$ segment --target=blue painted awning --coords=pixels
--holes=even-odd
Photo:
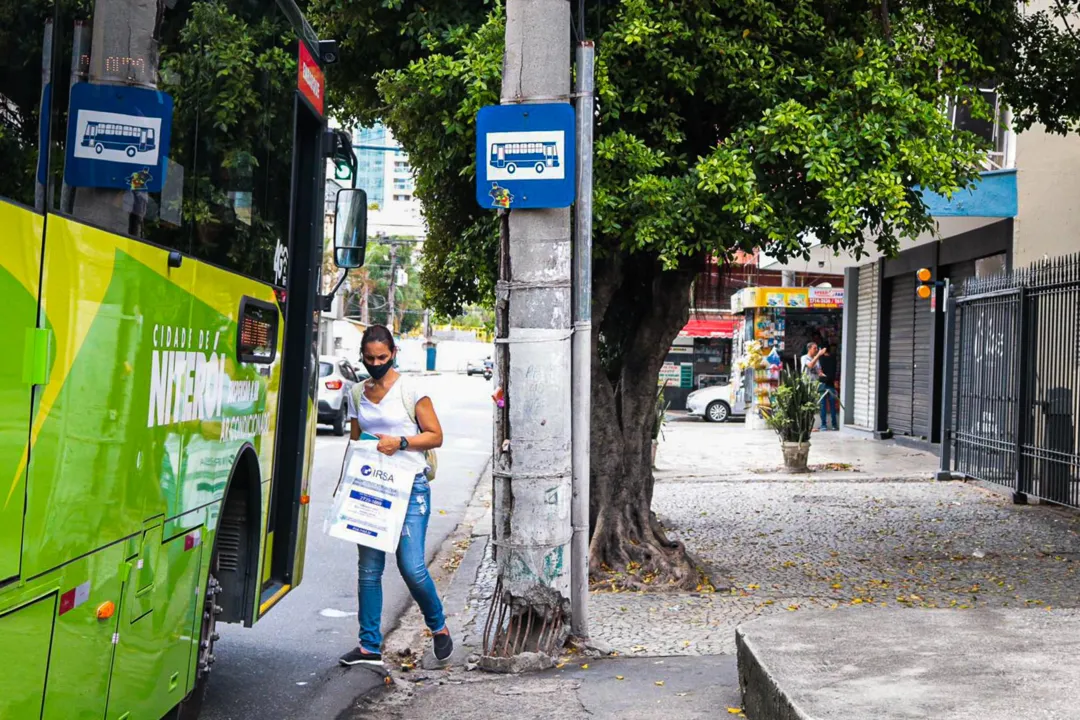
[[[980,178],[973,190],[962,190],[954,194],[951,199],[936,193],[922,192],[923,200],[934,217],[983,217],[1010,218],[1016,216],[1018,207],[1016,169],[982,172]]]

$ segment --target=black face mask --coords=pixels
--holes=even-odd
[[[377,381],[382,379],[388,372],[392,368],[394,363],[393,358],[385,363],[380,365],[376,365],[370,364],[365,361],[363,364],[371,378]]]

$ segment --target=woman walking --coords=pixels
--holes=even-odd
[[[425,561],[425,542],[430,510],[429,466],[425,452],[440,447],[443,441],[442,429],[430,398],[417,391],[412,382],[393,369],[397,350],[391,333],[386,327],[375,325],[365,330],[361,343],[361,359],[371,379],[356,385],[347,397],[352,440],[360,440],[361,432],[378,438],[377,450],[388,456],[397,456],[413,466],[415,475],[404,525],[396,553],[398,568],[434,637],[434,655],[441,661],[452,654],[453,643],[445,623],[444,611]],[[359,644],[340,658],[341,665],[382,664],[381,645],[382,578],[386,553],[360,545],[358,562]]]

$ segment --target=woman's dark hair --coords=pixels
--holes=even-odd
[[[382,325],[371,325],[364,331],[361,342],[361,350],[369,344],[375,342],[384,344],[392,351],[396,350],[393,336],[390,330],[386,327]]]

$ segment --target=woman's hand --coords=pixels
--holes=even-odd
[[[377,450],[381,453],[388,456],[392,456],[400,450],[400,445],[401,441],[399,437],[394,437],[386,435],[377,435],[378,439]]]

